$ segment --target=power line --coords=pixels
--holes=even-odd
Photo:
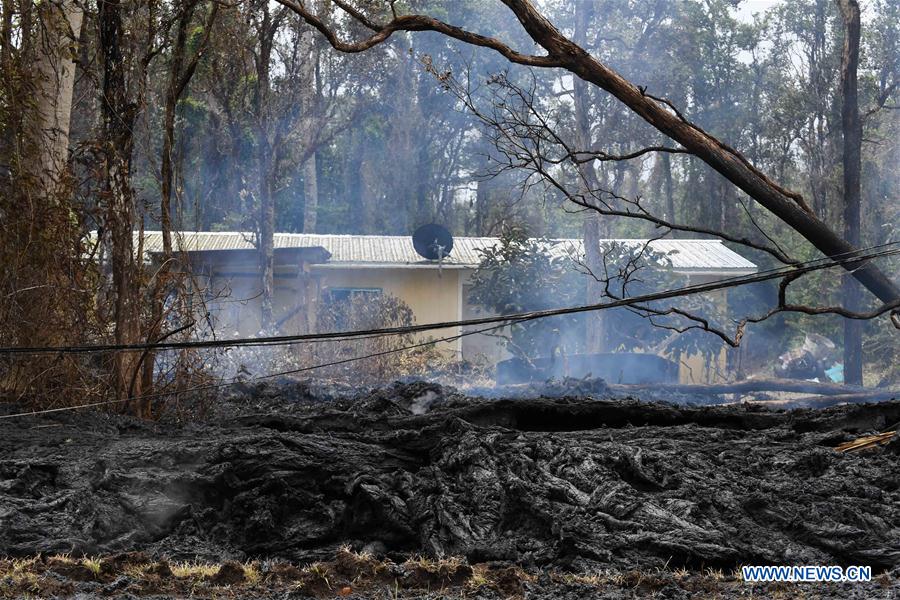
[[[123,398],[80,405],[17,413],[6,415],[0,415],[0,420],[68,411],[149,399],[181,395],[193,392],[216,389],[250,381],[256,381],[320,369],[401,352],[431,345],[435,343],[454,341],[461,338],[505,327],[506,322],[481,329],[465,332],[451,336],[429,340],[401,347],[324,363],[257,376],[243,381],[221,381],[217,383],[204,384],[183,389],[165,392],[160,392],[127,398]]]
[[[900,254],[900,248],[890,248],[900,242],[893,242],[831,257],[827,257],[758,272],[753,274],[727,278],[703,284],[696,284],[670,290],[625,298],[609,302],[464,320],[343,332],[333,332],[247,338],[193,341],[123,344],[53,346],[47,347],[0,347],[0,354],[39,354],[48,353],[73,354],[103,352],[227,347],[250,346],[288,345],[298,343],[325,341],[343,341],[365,337],[376,337],[426,332],[441,329],[501,323],[519,322],[548,317],[628,306],[766,281],[794,274],[802,274],[851,263]]]
[[[633,304],[642,297],[634,297],[626,300],[597,305],[592,305],[509,315],[502,318],[501,322],[486,327],[436,339],[431,339],[401,347],[324,363],[280,371],[250,378],[249,381],[256,381],[305,372],[402,352],[442,342],[454,341],[466,337],[502,328],[511,323],[517,323],[562,314],[567,314],[612,308],[626,304]],[[223,388],[239,383],[234,381],[221,381],[216,383],[199,385],[184,389],[73,406],[18,413],[7,415],[0,415],[0,420],[76,410],[156,398],[175,396],[193,392]],[[807,266],[772,269],[749,276],[739,276],[716,282],[716,284],[728,283],[711,289],[718,289],[743,285],[780,277],[785,269],[790,273],[810,272],[841,265],[844,261],[837,263],[813,264],[831,259],[818,259],[804,263]],[[667,298],[687,295],[709,291],[709,285],[693,285],[665,292]],[[873,257],[900,254],[900,249],[884,250],[855,258],[852,260],[866,260]],[[643,297],[657,296],[660,294],[651,294]],[[366,339],[380,336],[369,335]],[[439,328],[446,328],[441,323]],[[882,245],[890,246],[896,243]]]

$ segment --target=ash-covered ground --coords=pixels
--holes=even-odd
[[[900,569],[900,439],[865,452],[838,454],[835,445],[900,423],[900,402],[791,411],[740,406],[694,407],[605,398],[602,384],[578,388],[574,396],[474,398],[431,383],[404,383],[362,392],[297,380],[234,387],[210,401],[202,419],[187,405],[154,424],[105,413],[75,411],[0,421],[0,557],[0,595],[172,596],[209,594],[236,597],[420,597],[426,588],[433,597],[662,597],[717,596],[895,597]],[[735,568],[754,564],[869,565],[879,577],[869,584],[752,586],[733,578]],[[247,572],[241,577],[216,579],[216,573],[169,566],[238,561]],[[84,563],[77,557],[111,557],[124,552],[141,554]],[[67,560],[81,569],[78,576],[58,565]],[[0,415],[18,411],[15,405],[0,405]],[[326,581],[309,584],[312,571]]]

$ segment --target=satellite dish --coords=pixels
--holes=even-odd
[[[453,246],[453,238],[448,229],[441,225],[435,224],[428,224],[420,227],[413,233],[413,245],[415,250],[419,255],[428,260],[441,260],[447,257],[451,253]]]

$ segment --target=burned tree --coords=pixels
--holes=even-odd
[[[134,128],[138,106],[129,96],[127,80],[128,65],[123,54],[123,8],[120,2],[114,0],[100,4],[97,18],[103,64],[102,106],[103,110],[103,136],[101,144],[101,154],[104,160],[102,190],[105,209],[105,224],[110,234],[110,257],[112,273],[114,299],[115,342],[120,345],[139,342],[141,332],[139,287],[140,283],[139,265],[133,242],[133,230],[135,223],[135,201],[131,178],[132,155],[134,144]],[[138,376],[138,356],[134,353],[120,352],[115,355],[114,386],[117,399],[126,398],[141,391]],[[143,414],[143,408],[135,407],[136,414]]]
[[[862,137],[863,133],[858,104],[857,77],[859,61],[861,28],[860,9],[856,0],[837,0],[843,20],[844,34],[841,68],[841,103],[843,147],[844,237],[853,246],[859,246],[861,241],[861,187],[860,182]],[[844,378],[847,383],[862,385],[862,330],[860,322],[848,318],[844,323]],[[858,286],[851,278],[845,276],[843,282],[843,302],[848,309],[858,310]]]

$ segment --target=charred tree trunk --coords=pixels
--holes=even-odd
[[[126,66],[122,52],[123,42],[122,5],[120,0],[106,0],[98,6],[98,24],[101,53],[103,60],[103,81],[102,94],[104,173],[103,191],[106,207],[106,225],[111,237],[111,257],[114,294],[115,344],[132,344],[140,341],[139,273],[133,245],[133,231],[135,220],[134,196],[130,171],[133,146],[133,132],[137,109],[128,99],[126,85]],[[139,356],[133,352],[117,352],[114,363],[114,386],[117,400],[141,396],[141,382],[137,375]],[[147,408],[142,401],[131,407],[137,416],[144,416]]]
[[[860,181],[862,130],[858,102],[857,78],[861,29],[859,5],[856,0],[837,0],[841,12],[844,29],[844,36],[841,67],[842,124],[843,140],[844,238],[849,244],[859,247],[861,239],[861,185]],[[862,356],[862,323],[854,319],[844,319],[844,382],[861,386],[863,373]],[[851,310],[858,310],[860,291],[856,282],[851,276],[844,275],[842,288],[845,307]]]

